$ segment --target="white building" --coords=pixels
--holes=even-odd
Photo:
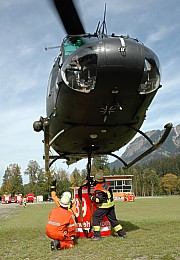
[[[111,175],[109,176],[104,176],[104,177],[109,184],[110,182],[110,186],[114,194],[115,193],[132,193],[132,181],[133,175]]]

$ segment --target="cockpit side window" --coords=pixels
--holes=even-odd
[[[47,94],[49,97],[57,86],[58,81],[58,77],[59,67],[60,57],[58,57],[52,69],[49,77],[48,86]]]
[[[145,59],[144,65],[144,69],[142,78],[141,83],[139,87],[139,93],[142,94],[148,94],[158,89],[160,84],[160,74],[157,66],[155,62],[156,61]]]

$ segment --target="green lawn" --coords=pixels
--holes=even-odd
[[[73,259],[82,260],[87,259],[94,260],[115,259],[130,260],[165,259],[169,260],[174,259],[180,259],[180,197],[170,196],[172,197],[150,198],[138,198],[133,202],[116,201],[116,209],[117,217],[124,228],[127,232],[127,239],[122,239],[112,235],[100,241],[95,242],[85,238],[80,238],[76,247],[72,249],[55,252],[50,252],[50,239],[45,234],[45,227],[50,209],[54,207],[54,203],[44,204],[27,205],[27,209],[22,206],[18,206],[10,210],[7,208],[8,219],[0,207],[0,255],[0,259],[25,259],[29,260],[44,259]]]

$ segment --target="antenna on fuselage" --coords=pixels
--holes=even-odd
[[[95,35],[100,35],[103,39],[103,35],[107,35],[107,30],[106,23],[105,19],[106,21],[106,8],[107,4],[105,2],[104,14],[103,21],[101,25],[100,26],[100,22],[99,20],[98,25],[96,30]]]
[[[97,35],[99,32],[100,22],[99,20],[95,33],[93,34]]]
[[[106,23],[105,18],[106,20],[106,9],[107,3],[105,3],[104,14],[104,16],[103,21],[101,27],[102,25],[102,35],[105,34],[107,35],[107,30]]]

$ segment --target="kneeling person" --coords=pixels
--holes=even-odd
[[[68,208],[71,202],[70,199],[67,195],[65,195],[61,197],[60,203],[60,207],[53,208],[50,213],[49,216],[48,222],[46,226],[46,234],[49,238],[53,239],[51,242],[51,250],[58,250],[74,247],[74,242],[76,226],[75,222],[74,215],[72,212],[68,211]]]
[[[56,192],[56,180],[52,180],[54,181],[52,182],[50,192],[51,190],[51,196],[53,200],[57,207],[61,206],[60,205],[60,198],[57,197]],[[76,206],[74,202],[74,200],[72,200],[71,195],[72,194],[68,191],[64,191],[66,192],[63,192],[62,196],[67,195],[70,199],[70,203],[68,207],[69,211],[71,211],[74,215],[75,217],[76,213]]]

